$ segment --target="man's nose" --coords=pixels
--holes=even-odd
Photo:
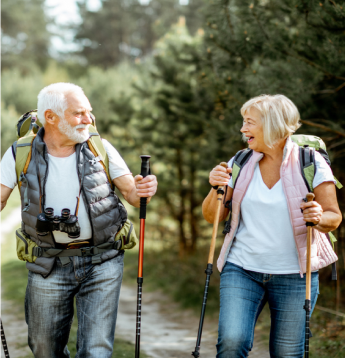
[[[91,124],[92,122],[92,120],[90,114],[86,113],[88,114],[83,115],[82,119],[82,123],[85,124]]]

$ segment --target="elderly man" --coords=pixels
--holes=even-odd
[[[88,248],[88,255],[70,256],[38,257],[35,262],[27,262],[28,274],[28,282],[25,301],[25,311],[29,332],[29,345],[36,358],[70,357],[67,345],[71,325],[73,318],[74,296],[76,296],[78,322],[77,357],[111,357],[112,353],[119,296],[123,272],[123,251],[112,245],[116,233],[126,217],[127,213],[111,187],[107,174],[88,146],[91,106],[82,89],[75,85],[67,83],[57,83],[44,88],[38,95],[38,118],[43,126],[33,141],[31,159],[25,176],[26,182],[21,184],[22,216],[22,231],[26,237],[42,248],[60,249],[64,252],[71,248],[94,247],[107,247],[96,258]],[[109,158],[109,176],[129,204],[139,208],[141,196],[151,198],[157,190],[157,181],[154,175],[133,177],[127,166],[115,148],[105,140],[101,140]],[[43,233],[36,230],[37,216],[48,208],[54,208],[55,215],[59,215],[62,209],[69,209],[71,214],[77,214],[80,229],[79,238],[59,230]],[[1,211],[17,182],[13,149],[9,148],[3,157],[1,172]]]

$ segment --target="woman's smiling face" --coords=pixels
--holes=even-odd
[[[267,146],[264,141],[264,136],[263,129],[260,112],[256,108],[252,107],[251,109],[246,112],[243,118],[243,125],[240,131],[242,132],[244,139],[248,142],[249,148],[255,151],[260,152],[267,148]]]

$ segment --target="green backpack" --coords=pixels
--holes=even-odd
[[[320,138],[312,135],[302,135],[292,135],[291,137],[292,141],[298,144],[301,167],[301,173],[309,192],[313,192],[313,180],[316,172],[315,155],[315,150],[318,151],[330,167],[332,165],[328,155],[324,141]],[[247,148],[240,151],[235,155],[232,167],[232,175],[233,187],[234,189],[240,173],[245,164],[247,163],[253,153],[253,150]],[[231,218],[232,202],[230,201],[225,203],[225,205],[230,211],[229,219],[225,223],[223,234],[226,234],[230,232],[231,224]],[[334,244],[337,240],[333,234],[329,231],[328,236],[334,251]],[[332,279],[336,281],[336,275],[335,264],[332,264]],[[334,177],[338,190],[344,186]]]
[[[18,140],[12,145],[12,151],[15,161],[15,165],[19,192],[22,182],[22,178],[25,177],[31,159],[32,145],[33,141],[36,136],[38,131],[42,125],[37,117],[37,110],[31,110],[20,117],[16,126],[16,131]],[[116,190],[109,174],[109,159],[99,134],[96,129],[95,118],[91,113],[92,123],[89,127],[89,131],[90,137],[87,141],[89,148],[96,157],[100,156],[100,162],[103,166],[113,190]],[[34,255],[36,244],[27,238],[23,240],[23,233],[17,231],[17,252],[18,258],[24,261],[34,262],[36,258]],[[128,218],[116,235],[122,242],[121,250],[131,249],[139,242],[132,224]]]

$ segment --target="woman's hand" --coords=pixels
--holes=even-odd
[[[316,225],[320,222],[323,214],[323,210],[321,205],[317,202],[315,201],[312,201],[308,202],[301,202],[303,203],[299,206],[303,211],[303,218],[305,222],[311,222],[315,224]]]
[[[209,177],[209,181],[212,186],[223,186],[228,185],[229,179],[230,179],[230,175],[232,172],[232,168],[225,168],[220,165],[217,165],[210,173]]]

